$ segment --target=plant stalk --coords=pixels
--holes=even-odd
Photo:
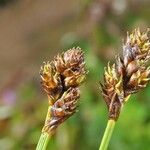
[[[50,134],[46,132],[42,132],[37,145],[36,150],[46,150],[46,148],[51,137],[51,135]],[[47,120],[51,119],[50,118],[50,113],[51,105],[48,109],[45,121],[46,124]]]
[[[99,149],[100,150],[107,150],[108,145],[112,135],[114,128],[116,122],[114,120],[110,119],[110,121],[109,119],[104,133]]]

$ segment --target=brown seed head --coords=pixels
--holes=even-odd
[[[130,95],[136,92],[145,87],[150,79],[150,68],[148,67],[147,69],[146,64],[146,63],[150,57],[150,42],[148,36],[148,31],[145,33],[141,33],[139,29],[135,29],[132,33],[127,35],[127,37],[126,41],[123,46],[123,58],[118,57],[117,55],[116,64],[116,68],[115,65],[114,65],[110,67],[109,63],[107,69],[105,69],[104,78],[104,83],[105,84],[101,85],[102,89],[102,93],[108,108],[109,112],[109,118],[112,119],[117,120],[119,116],[120,111],[124,103],[126,102]]]
[[[43,129],[43,132],[47,132],[52,134],[59,125],[75,113],[77,108],[77,103],[80,96],[80,92],[78,88],[78,87],[83,81],[87,72],[85,68],[85,64],[82,50],[79,48],[73,48],[60,55],[57,55],[53,61],[49,63],[45,63],[40,72],[42,81],[42,85],[47,94],[50,99],[50,106],[48,114],[49,116],[45,123],[45,125]]]

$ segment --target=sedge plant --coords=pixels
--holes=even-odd
[[[49,104],[44,126],[39,140],[37,146],[36,150],[46,150],[49,141],[53,134],[55,134],[56,130],[60,124],[61,124],[75,113],[77,112],[77,103],[79,99],[80,95],[80,92],[79,87],[84,80],[87,73],[86,69],[85,68],[84,55],[81,49],[77,47],[78,48],[73,48],[61,54],[59,54],[55,57],[53,61],[45,63],[44,64],[41,68],[40,73],[42,86],[48,97],[48,100]]]
[[[147,67],[146,62],[149,60],[150,56],[150,41],[148,35],[149,30],[148,28],[147,32],[142,32],[138,29],[135,29],[131,34],[127,33],[127,37],[124,43],[122,48],[123,52],[122,56],[117,56],[116,58],[116,62],[112,65],[111,66],[109,62],[104,72],[104,82],[105,83],[101,84],[101,88],[102,94],[108,109],[108,121],[102,140],[100,145],[99,150],[106,150],[107,148],[116,123],[119,117],[121,111],[123,107],[128,100],[131,95],[146,87],[147,84],[150,79],[150,67]]]

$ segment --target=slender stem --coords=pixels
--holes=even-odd
[[[46,150],[46,148],[48,144],[49,140],[51,136],[50,135],[46,133],[42,133],[40,137],[39,141],[37,145],[36,150]]]
[[[42,132],[37,145],[36,150],[46,150],[46,148],[51,137],[51,135],[46,132]],[[48,110],[45,121],[45,124],[47,120],[50,119],[50,112],[49,114],[50,110],[51,107],[49,107]]]
[[[99,150],[106,150],[108,146],[109,142],[113,132],[114,128],[116,122],[115,121],[110,119],[111,120],[108,120],[107,126],[104,133],[101,143],[100,148],[99,146]]]

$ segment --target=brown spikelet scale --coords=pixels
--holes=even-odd
[[[125,42],[123,45],[123,56],[122,58],[118,56],[117,56],[115,65],[110,66],[108,62],[108,66],[105,70],[104,77],[104,82],[103,86],[101,83],[102,93],[108,108],[109,112],[109,119],[117,120],[122,107],[127,100],[130,96],[132,94],[137,92],[143,88],[146,87],[147,84],[150,79],[150,68],[146,66],[146,63],[150,57],[150,43],[148,35],[149,30],[148,29],[146,33],[141,33],[139,29],[135,29],[130,35],[128,32],[127,37]]]
[[[49,98],[49,104],[50,106],[48,112],[48,116],[45,122],[45,126],[44,126],[42,131],[45,132],[50,133],[54,133],[56,128],[62,123],[76,112],[78,99],[79,99],[80,95],[79,85],[83,82],[87,73],[86,69],[85,68],[84,56],[82,50],[79,48],[74,48],[56,56],[53,61],[45,63],[43,67],[41,67],[40,75],[41,75],[43,89],[45,90]]]

